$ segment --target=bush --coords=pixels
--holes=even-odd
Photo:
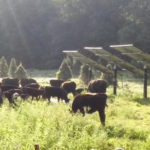
[[[15,58],[11,58],[10,64],[9,67],[9,71],[8,72],[9,76],[15,78],[16,77],[15,74],[16,68],[17,70],[16,59]]]
[[[63,80],[67,80],[72,78],[72,71],[68,64],[67,64],[65,60],[64,60],[61,65],[57,73],[56,72],[56,77],[59,79]]]
[[[79,76],[80,72],[80,68],[82,64],[80,61],[76,60],[73,64],[72,71],[74,76]]]
[[[86,84],[88,84],[89,80],[90,81],[92,77],[92,71],[89,65],[87,63],[86,65],[82,65],[80,70],[80,74],[79,78]]]
[[[108,85],[113,85],[113,77],[114,79],[113,74],[109,73],[104,73],[102,78],[100,79],[103,79],[107,81]]]
[[[4,56],[0,59],[0,76],[3,77],[7,77],[8,75],[8,66],[7,61]]]
[[[20,64],[17,68],[15,74],[16,78],[20,79],[25,78],[27,77],[27,73],[25,69],[21,63]]]

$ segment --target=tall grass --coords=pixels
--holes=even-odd
[[[49,103],[45,100],[42,99],[38,101],[29,99],[23,102],[19,97],[16,102],[18,106],[9,106],[8,102],[5,98],[4,103],[0,108],[0,150],[34,150],[34,145],[39,144],[41,150],[88,150],[92,149],[101,150],[113,150],[117,147],[121,147],[127,150],[149,150],[150,148],[150,99],[142,99],[143,95],[138,90],[134,89],[125,89],[119,88],[115,97],[112,93],[112,87],[109,87],[107,90],[108,97],[106,111],[106,126],[104,127],[100,124],[99,117],[97,112],[89,115],[87,113],[84,118],[80,113],[74,115],[70,114],[69,110],[71,107],[71,103],[67,104],[62,102],[58,103]]]

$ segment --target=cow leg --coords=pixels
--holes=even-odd
[[[100,120],[103,126],[105,126],[105,111],[104,110],[100,110],[98,111],[99,113]]]
[[[8,100],[11,107],[14,103],[15,106],[17,106],[12,97],[9,97]]]
[[[38,101],[40,97],[38,96],[36,96],[36,100]]]
[[[0,96],[0,105],[3,104],[3,99],[1,95]]]
[[[50,102],[50,98],[52,97],[48,97],[48,101]]]
[[[84,116],[85,116],[85,112],[83,107],[79,109],[81,110],[80,111],[83,115]]]

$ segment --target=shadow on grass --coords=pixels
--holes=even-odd
[[[134,101],[142,105],[150,105],[150,98],[144,99],[146,98],[137,98],[133,99]]]

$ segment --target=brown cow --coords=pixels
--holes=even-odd
[[[57,87],[55,87],[51,86],[53,87],[47,86],[46,86],[43,93],[43,98],[47,98],[50,103],[50,98],[53,97],[57,97],[59,102],[60,99],[65,100],[66,103],[70,102],[69,101],[68,97],[67,99],[67,94],[63,88]]]
[[[28,87],[24,87],[22,88],[23,94],[25,94],[31,96],[32,96],[32,101],[34,97],[38,100],[39,100],[40,96],[44,95],[43,94],[43,90],[41,89],[32,88]]]
[[[60,87],[61,85],[64,81],[64,80],[55,79],[51,79],[50,82],[50,84],[51,86]]]
[[[105,110],[107,95],[105,94],[95,93],[91,93],[93,94],[85,94],[77,95],[74,99],[72,104],[72,108],[71,112],[76,113],[79,109],[80,111],[83,115],[83,116],[85,115],[85,111],[84,108],[86,108],[86,112],[88,113],[92,113],[96,111],[100,112],[99,113],[100,120],[103,126],[104,124],[105,126]]]
[[[76,83],[73,81],[66,81],[62,83],[61,87],[65,90],[67,94],[70,93],[71,93],[75,96]]]
[[[88,85],[88,91],[94,93],[106,93],[107,83],[105,80],[95,79],[97,80],[91,80]]]
[[[23,87],[29,84],[33,83],[37,83],[38,82],[34,79],[30,78],[24,78],[20,80],[21,87]]]

